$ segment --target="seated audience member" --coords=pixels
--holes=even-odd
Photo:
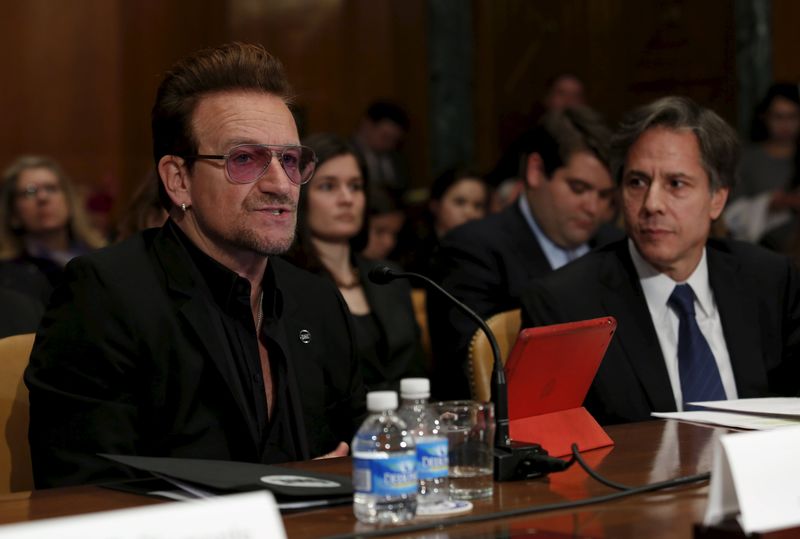
[[[786,258],[754,245],[728,240],[708,239],[711,223],[720,216],[734,182],[739,149],[737,135],[719,116],[684,97],[666,97],[632,111],[623,121],[612,143],[614,175],[621,186],[622,208],[628,237],[599,249],[560,270],[539,279],[523,296],[523,326],[544,325],[612,315],[619,325],[584,404],[601,423],[647,420],[652,412],[686,411],[690,402],[767,396],[772,394],[797,395],[800,384],[800,284],[798,273]]]
[[[793,181],[797,146],[800,141],[800,95],[797,84],[779,83],[771,86],[767,94],[757,107],[751,135],[754,143],[744,149],[739,170],[739,180],[724,215],[725,224],[734,238],[752,242],[764,241],[778,250],[784,250],[794,226],[796,212],[800,209],[800,193]]]
[[[521,181],[518,175],[520,153],[524,151],[525,141],[541,120],[547,113],[561,112],[567,109],[586,107],[585,86],[583,82],[577,75],[567,72],[563,72],[551,77],[546,81],[544,94],[532,104],[531,110],[524,114],[513,112],[501,118],[499,133],[500,144],[503,154],[493,169],[487,175],[487,179],[492,186],[499,187],[502,183],[512,180]]]
[[[404,157],[399,151],[410,127],[410,120],[405,110],[397,104],[386,101],[375,101],[369,105],[353,136],[352,141],[356,155],[365,168],[365,174],[370,183],[372,189],[386,189],[400,199],[409,186],[409,176],[408,165]]]
[[[756,109],[751,136],[753,143],[744,150],[739,171],[739,180],[724,215],[725,224],[734,238],[757,243],[767,238],[766,244],[783,249],[794,226],[796,212],[800,209],[800,194],[793,180],[797,160],[797,146],[800,141],[800,95],[797,84],[778,83],[772,85]]]
[[[469,221],[480,219],[486,216],[489,197],[489,186],[477,173],[464,169],[450,168],[438,176],[432,184],[426,210],[419,223],[411,225],[404,230],[402,251],[400,261],[405,269],[428,276],[432,275],[431,260],[439,245],[440,239],[451,230]]]
[[[368,197],[369,202],[367,210],[368,220],[368,238],[366,247],[361,251],[361,255],[365,258],[373,260],[387,260],[397,244],[398,236],[406,220],[406,216],[403,205],[395,196],[383,189],[372,189]]]
[[[127,208],[121,217],[117,226],[117,241],[120,241],[142,230],[162,226],[169,216],[162,205],[159,196],[158,185],[159,181],[157,172],[153,169],[144,179],[135,191]]]
[[[19,158],[5,170],[0,195],[0,260],[9,260],[19,264],[35,266],[45,275],[54,287],[60,282],[65,264],[72,258],[104,245],[105,241],[100,234],[90,227],[83,208],[70,181],[56,162],[50,158],[38,156],[24,156]]]
[[[286,103],[290,90],[281,63],[259,46],[236,43],[194,53],[176,64],[161,83],[152,112],[153,146],[161,199],[170,216],[164,227],[143,231],[118,244],[74,260],[67,267],[63,285],[55,290],[35,343],[25,380],[30,393],[30,443],[35,484],[37,488],[114,480],[131,474],[97,455],[103,453],[273,463],[347,453],[347,444],[363,417],[365,397],[347,308],[333,285],[278,258],[293,242],[300,188],[314,172],[314,152],[300,146],[295,121]]]
[[[520,160],[526,185],[524,195],[514,204],[501,212],[457,227],[443,238],[435,262],[435,274],[445,288],[484,318],[503,311],[519,308],[521,293],[530,281],[587,253],[592,246],[603,243],[619,233],[614,230],[598,232],[602,224],[610,218],[615,189],[608,167],[608,148],[609,132],[590,109],[574,109],[547,115],[538,129],[532,132]],[[476,329],[475,323],[438,296],[430,293],[427,301],[435,372],[433,391],[441,398],[461,398],[469,395],[465,368],[469,341]]]
[[[366,243],[368,231],[365,215],[367,186],[351,146],[337,135],[321,134],[306,138],[303,142],[315,151],[318,161],[315,178],[300,194],[297,242],[285,258],[297,265],[325,276],[338,287],[353,317],[364,383],[368,390],[398,389],[400,378],[423,375],[423,354],[410,296],[410,284],[402,279],[384,285],[373,284],[367,277],[369,270],[377,264],[356,255]]]
[[[483,218],[486,214],[489,191],[488,185],[478,174],[465,170],[451,169],[438,176],[431,188],[429,204],[429,209],[433,219],[432,223],[436,237],[441,238],[454,229],[470,221]]]
[[[44,308],[40,302],[31,297],[6,288],[0,288],[0,338],[20,334],[35,332],[39,324]]]

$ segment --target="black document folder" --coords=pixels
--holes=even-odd
[[[103,457],[136,469],[152,473],[154,476],[167,480],[172,480],[177,484],[185,483],[214,494],[219,494],[267,489],[273,493],[279,502],[326,500],[333,503],[352,499],[353,487],[349,477],[271,465],[214,460],[129,456],[101,454]]]

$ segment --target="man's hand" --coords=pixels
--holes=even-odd
[[[347,456],[349,452],[349,448],[348,444],[344,442],[340,442],[336,448],[332,451],[324,455],[315,458],[314,460],[341,457]]]

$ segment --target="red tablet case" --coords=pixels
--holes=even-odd
[[[612,317],[604,317],[589,320],[522,329],[505,366],[508,383],[510,435],[513,440],[538,443],[553,456],[564,456],[571,454],[571,444],[576,442],[581,451],[613,445],[613,441],[582,406],[583,402],[616,328],[616,320]]]

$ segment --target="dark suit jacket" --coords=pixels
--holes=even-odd
[[[526,285],[534,278],[551,271],[551,266],[517,204],[513,204],[501,212],[479,220],[469,222],[453,230],[444,237],[434,258],[434,279],[453,295],[485,319],[494,314],[519,307],[519,298]],[[475,323],[438,294],[430,293],[426,296],[434,368],[432,392],[437,398],[446,399],[470,398],[469,385],[465,363],[470,339],[477,328]]]
[[[485,319],[497,313],[521,307],[520,296],[533,279],[551,272],[552,268],[516,202],[501,212],[476,221],[469,222],[457,228],[444,237],[434,261],[434,278],[449,292]],[[475,323],[442,299],[439,294],[427,294],[427,305],[434,364],[433,393],[442,399],[469,398],[469,387],[465,362],[470,340],[477,328]],[[608,238],[619,234],[617,230],[606,229],[591,241],[591,245],[608,243]]]
[[[362,282],[368,303],[382,333],[387,350],[379,351],[379,360],[362,362],[364,383],[369,390],[390,390],[399,391],[399,382],[402,378],[425,376],[423,353],[420,342],[420,331],[417,325],[411,298],[411,286],[406,279],[397,279],[384,285],[378,285],[365,278]],[[356,261],[360,275],[367,276],[370,269],[377,265],[387,265],[386,261],[377,263],[357,256]]]
[[[627,239],[598,250],[539,280],[523,295],[523,327],[581,320],[610,315],[618,320],[618,329],[603,360],[585,403],[588,410],[602,423],[638,421],[648,419],[652,411],[675,411],[676,407],[664,360],[641,286],[628,250]],[[787,259],[758,247],[738,242],[710,240],[707,245],[707,259],[710,282],[719,311],[739,397],[744,398],[773,394],[796,395],[800,386],[800,282],[797,271]]]
[[[265,449],[245,397],[213,298],[174,227],[170,222],[164,228],[146,231],[118,245],[76,259],[67,266],[64,284],[53,293],[51,304],[39,330],[25,380],[30,392],[30,439],[36,487],[105,481],[123,474],[95,453],[203,458],[259,462],[265,461]],[[278,291],[276,332],[268,334],[270,352],[284,356],[288,371],[279,388],[288,392],[288,408],[274,412],[286,414],[292,433],[279,443],[297,460],[318,456],[333,449],[340,440],[349,442],[364,413],[364,393],[346,305],[331,283],[271,256],[268,266]],[[299,336],[302,329],[310,332],[311,340],[303,343]]]

